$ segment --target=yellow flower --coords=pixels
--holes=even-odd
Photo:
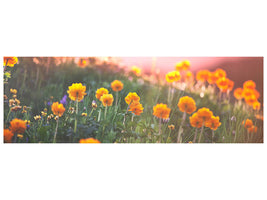
[[[206,120],[205,126],[208,127],[213,130],[217,130],[217,128],[221,125],[219,116],[215,117],[216,116],[212,116],[207,122]]]
[[[35,120],[40,120],[41,118],[41,116],[39,115],[37,115],[35,116],[34,117]]]
[[[88,138],[86,139],[80,139],[80,143],[99,143],[101,142],[96,139],[92,138]]]
[[[79,103],[82,99],[83,101],[84,96],[86,95],[85,90],[86,92],[86,86],[84,86],[80,83],[73,83],[70,87],[69,85],[69,90],[67,91],[69,95],[69,98],[73,101],[77,101],[77,99]]]
[[[87,113],[82,113],[82,116],[86,117],[87,115]]]
[[[42,111],[41,110],[41,115],[45,117],[47,114],[46,112]]]
[[[196,105],[194,99],[188,96],[183,96],[185,97],[181,97],[179,100],[179,102],[177,106],[178,106],[181,112],[185,112],[189,114],[190,114],[196,110]]]
[[[142,105],[142,104],[139,103],[141,102],[136,101],[130,104],[129,112],[130,111],[132,112],[136,115],[141,115],[139,114],[143,113],[143,109],[144,109]]]
[[[26,124],[26,125],[30,125],[30,120],[24,120]]]
[[[181,78],[180,72],[178,71],[173,71],[171,72],[170,72],[166,74],[166,78],[167,82],[171,83],[174,82],[179,81]]]
[[[128,105],[132,103],[133,102],[139,101],[140,99],[140,97],[136,94],[138,93],[133,92],[135,93],[129,92],[131,93],[127,93],[129,94],[125,97],[125,101]]]
[[[257,101],[253,103],[253,109],[256,110],[260,110],[261,103]]]
[[[18,58],[16,57],[4,57],[3,66],[15,67],[13,66],[18,62]]]
[[[182,61],[178,63],[177,63],[175,67],[177,71],[188,70],[190,67],[190,61],[189,60],[186,60]]]
[[[161,103],[153,107],[153,115],[159,118],[166,119],[170,118],[169,117],[169,116],[171,109],[166,106],[168,105]]]
[[[131,71],[133,73],[137,76],[140,76],[141,74],[141,69],[140,68],[136,66],[132,66]]]
[[[201,128],[203,124],[203,119],[198,116],[198,113],[194,113],[190,118],[189,116],[190,123],[192,127]]]
[[[113,104],[114,99],[112,94],[103,94],[101,98],[100,99],[101,103],[102,101],[103,106],[112,106],[112,102]]]
[[[58,102],[54,102],[51,107],[51,109],[54,115],[61,117],[65,111],[65,108],[63,104],[59,104]]]
[[[105,88],[99,88],[101,89],[97,89],[96,94],[96,98],[100,100],[100,98],[101,98],[103,94],[108,94],[109,93],[107,89]]]
[[[170,125],[168,125],[168,127],[170,130],[174,130],[175,128],[176,127],[172,124]]]
[[[17,90],[15,89],[10,89],[10,93],[15,94],[17,94]]]
[[[118,80],[114,80],[111,84],[111,89],[112,87],[113,91],[121,91],[123,88],[123,83],[122,82]]]

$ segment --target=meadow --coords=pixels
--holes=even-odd
[[[199,71],[195,74],[190,71],[190,60],[178,61],[171,71],[162,77],[158,73],[151,75],[143,73],[141,69],[135,66],[128,70],[118,67],[115,63],[104,60],[100,61],[96,58],[65,59],[60,58],[4,57],[4,143],[11,143],[263,143],[263,119],[262,106],[259,101],[260,95],[253,80],[244,80],[243,88],[234,88],[234,82],[228,78],[225,70],[219,69],[212,72],[204,69]]]

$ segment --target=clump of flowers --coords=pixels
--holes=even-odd
[[[219,116],[215,117],[216,116],[213,116],[209,119],[211,120],[206,121],[205,126],[210,128],[210,129],[214,131],[214,130],[218,130],[216,129],[221,125]]]
[[[206,83],[204,82],[208,81],[209,77],[211,72],[207,70],[199,70],[196,75],[196,80],[202,83]]]
[[[96,93],[96,97],[99,101],[100,99],[102,96],[102,95],[107,94],[109,93],[107,89],[105,88],[101,88],[97,89]]]

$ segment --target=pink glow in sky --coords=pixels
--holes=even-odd
[[[191,63],[191,70],[194,71],[200,69],[208,69],[213,67],[218,64],[223,60],[227,60],[228,61],[241,59],[237,57],[155,57],[156,61],[156,69],[160,69],[160,72],[166,72],[174,69],[176,63],[186,59],[190,61]],[[121,66],[131,67],[131,66],[135,65],[142,68],[146,71],[150,71],[151,67],[152,67],[153,57],[119,57]]]

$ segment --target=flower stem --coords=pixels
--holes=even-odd
[[[196,127],[195,131],[194,140],[193,138],[193,143],[197,142],[196,141],[197,136],[198,132],[197,134],[198,129]]]
[[[213,129],[212,132],[212,138],[211,142],[213,143],[214,138],[215,134]]]
[[[107,106],[106,104],[105,109],[104,119],[106,119],[107,110]]]
[[[54,137],[53,142],[54,143],[56,143],[56,138],[58,126],[59,121],[59,117],[57,121]]]
[[[159,120],[159,137],[160,137],[159,141],[161,144],[161,117]]]
[[[118,105],[118,90],[116,93],[116,109]]]
[[[198,143],[200,143],[202,136],[204,128],[204,122],[202,125],[201,131],[199,136]]]
[[[77,122],[78,108],[78,98],[76,101],[76,112],[75,121],[74,128],[74,132],[76,135],[77,127]]]
[[[182,142],[181,135],[182,131],[182,127],[186,118],[186,112],[184,112],[183,115],[182,121],[180,127],[179,128],[177,140],[177,143],[181,143]]]
[[[92,109],[89,115],[89,119],[90,118],[94,110],[95,109]]]

